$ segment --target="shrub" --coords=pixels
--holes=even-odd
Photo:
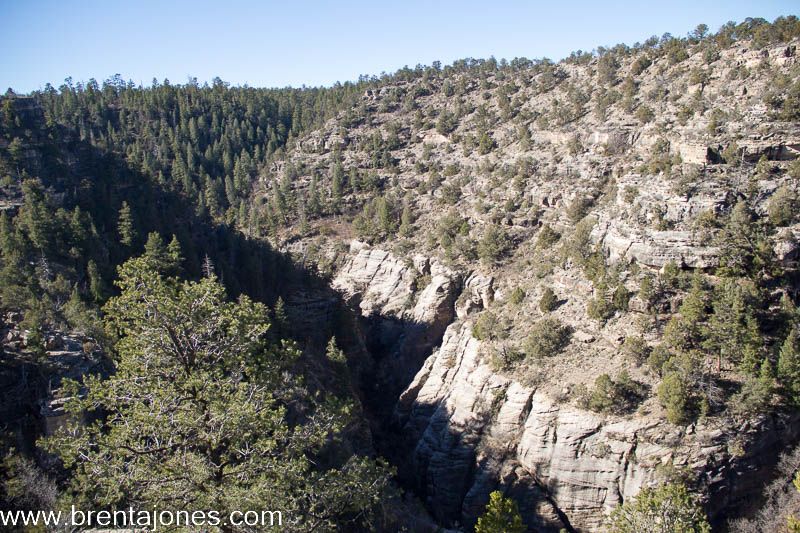
[[[776,226],[786,226],[792,223],[795,218],[798,207],[798,201],[797,194],[791,189],[783,184],[775,193],[769,201],[768,210],[769,221]]]
[[[573,200],[567,208],[566,211],[568,217],[571,222],[576,223],[585,217],[593,203],[593,200],[584,196],[579,196],[573,199]]]
[[[750,417],[764,412],[768,407],[773,397],[774,385],[774,379],[771,362],[766,357],[762,362],[759,377],[749,376],[743,385],[740,391],[731,398],[730,404],[733,414],[743,417]]]
[[[639,364],[646,362],[651,352],[650,348],[642,336],[627,336],[622,347],[623,352]]]
[[[649,106],[645,105],[641,105],[635,112],[635,117],[643,124],[649,123],[654,119],[655,115],[653,111]]]
[[[510,247],[510,241],[507,234],[504,229],[499,226],[493,224],[488,227],[478,244],[478,255],[485,263],[494,264],[507,253]]]
[[[639,195],[639,191],[638,187],[627,185],[623,190],[623,199],[626,204],[632,204]]]
[[[495,314],[490,311],[485,311],[479,315],[472,327],[472,336],[479,340],[493,340],[500,337],[504,334],[500,319]]]
[[[547,248],[555,244],[560,239],[561,235],[550,227],[548,224],[544,224],[538,234],[536,243],[536,247],[541,249],[543,248]]]
[[[669,483],[658,487],[653,488],[647,487],[643,488],[635,499],[626,500],[624,504],[616,508],[610,518],[609,533],[673,532],[694,533],[710,533],[711,529],[702,508],[698,502],[681,483]]]
[[[445,110],[439,116],[436,126],[436,131],[442,135],[446,135],[450,133],[455,130],[458,125],[458,121],[457,117],[453,114]]]
[[[644,56],[640,56],[632,65],[631,71],[634,76],[638,76],[640,74],[650,66],[652,62],[648,57]]]
[[[589,300],[587,307],[587,313],[589,317],[599,321],[604,322],[613,316],[616,310],[613,304],[601,294]]]
[[[585,406],[594,411],[606,413],[620,413],[629,412],[643,399],[645,390],[643,385],[633,380],[625,370],[616,379],[612,379],[606,374],[601,374],[595,381],[594,389],[588,395],[585,402]]]
[[[519,287],[516,287],[511,293],[509,299],[510,303],[514,305],[518,305],[522,303],[526,295],[525,291]]]
[[[628,306],[630,298],[630,294],[626,287],[621,283],[619,283],[613,294],[612,299],[612,304],[615,309],[623,312],[628,310]]]
[[[496,143],[489,134],[484,132],[480,137],[478,141],[478,151],[480,155],[485,155],[491,152],[497,146]]]
[[[725,163],[734,166],[739,166],[741,162],[742,151],[736,143],[733,142],[724,149],[722,153],[722,157]]]
[[[504,497],[500,491],[495,491],[490,494],[490,500],[486,507],[484,514],[479,517],[475,526],[475,533],[523,533],[526,529],[515,502],[509,498]]]
[[[796,404],[800,404],[800,345],[798,338],[797,330],[793,328],[782,345],[779,354],[778,366],[777,370],[778,378],[784,388],[785,393],[792,402]]]
[[[554,292],[551,288],[547,287],[544,291],[539,301],[539,307],[541,311],[546,313],[554,310],[557,304],[558,299]]]
[[[587,216],[575,225],[574,230],[567,240],[563,243],[563,252],[565,256],[572,259],[579,265],[584,266],[589,258],[593,255],[594,251],[591,245],[591,234],[596,222],[595,217]]]
[[[572,331],[570,327],[562,324],[558,319],[547,317],[538,321],[534,324],[532,329],[524,344],[524,351],[527,357],[537,359],[547,356],[554,356],[561,352],[568,343],[570,339]]]
[[[683,425],[689,423],[693,417],[693,408],[692,393],[688,386],[687,380],[678,371],[672,370],[665,374],[658,388],[658,393],[659,401],[666,410],[667,419],[670,423]]]
[[[647,359],[647,364],[649,368],[659,375],[662,375],[664,366],[671,357],[671,354],[665,342],[654,347],[653,347]]]

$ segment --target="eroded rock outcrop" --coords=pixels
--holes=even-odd
[[[409,382],[424,360],[440,342],[445,329],[455,319],[454,302],[460,290],[460,276],[439,263],[417,255],[412,261],[405,261],[389,252],[354,241],[351,245],[350,255],[331,284],[342,294],[351,306],[358,309],[364,323],[365,342],[372,357],[377,362],[373,385],[380,391],[381,401],[393,405],[396,398]]]
[[[579,531],[598,531],[607,513],[628,498],[635,496],[643,485],[657,480],[661,465],[689,469],[709,498],[711,515],[742,504],[742,498],[755,487],[774,453],[795,438],[790,420],[776,415],[738,428],[721,428],[698,425],[680,429],[657,418],[638,415],[628,418],[599,415],[556,400],[528,386],[496,374],[481,356],[481,343],[471,336],[469,322],[456,322],[447,329],[440,349],[429,358],[399,400],[394,415],[403,435],[418,488],[443,522],[473,524],[494,489],[519,494],[527,524],[538,531],[557,531],[566,524]]]

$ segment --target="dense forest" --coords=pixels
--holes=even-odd
[[[117,76],[0,98],[0,304],[4,335],[1,380],[3,502],[8,509],[116,508],[283,510],[285,531],[387,531],[458,527],[480,531],[644,531],[667,519],[671,531],[709,531],[728,518],[711,493],[720,461],[736,466],[752,455],[760,436],[792,424],[800,398],[797,232],[800,181],[800,64],[795,62],[800,23],[794,16],[727,24],[714,33],[701,24],[685,38],[666,34],[643,42],[574,53],[562,61],[466,59],[447,65],[415,66],[330,87],[267,89],[155,80],[146,88]],[[651,438],[678,456],[694,434],[725,433],[724,458],[652,469],[630,494],[601,501],[605,514],[564,506],[553,489],[560,481],[536,479],[522,489],[485,465],[501,438],[491,434],[513,389],[529,387],[603,421],[657,420],[676,434]],[[463,453],[472,436],[430,437],[401,451],[402,440],[420,428],[402,425],[412,380],[458,365],[443,355],[449,336],[480,346],[480,368],[503,383],[502,394],[473,401],[479,443]],[[782,475],[784,483],[764,496],[785,528],[798,530],[794,469],[761,475],[776,465],[759,463],[755,488]],[[442,463],[468,463],[455,505],[430,470],[427,445]],[[348,280],[363,249],[398,258],[396,265]],[[64,415],[54,431],[47,429],[38,408],[55,397]],[[743,530],[776,523],[751,508],[748,519],[726,526]],[[778,419],[749,441],[724,432]],[[381,301],[369,284],[392,270],[390,295]],[[772,456],[792,448],[797,439],[776,437]],[[320,301],[332,302],[324,321],[308,315]],[[607,237],[632,238],[620,254]],[[414,474],[397,472],[413,456]],[[218,524],[221,531],[261,531]]]

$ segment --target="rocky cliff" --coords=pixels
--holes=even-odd
[[[462,284],[455,273],[418,255],[410,264],[385,251],[353,242],[350,254],[333,283],[379,331],[366,333],[381,336],[383,345],[393,347],[378,360],[381,371],[376,386],[385,402],[395,401],[392,417],[380,430],[396,439],[387,453],[400,461],[399,476],[421,496],[440,524],[471,526],[487,504],[489,492],[499,489],[519,500],[527,525],[538,531],[558,531],[565,527],[578,531],[597,531],[612,508],[637,494],[643,485],[660,480],[664,470],[683,470],[703,489],[711,517],[731,516],[749,505],[754,491],[766,479],[778,453],[798,438],[798,416],[774,413],[730,428],[711,421],[677,428],[657,416],[606,416],[583,409],[562,398],[498,373],[487,360],[485,346],[470,332],[476,313],[493,302],[492,278],[475,272]],[[393,393],[410,370],[418,368],[416,374],[397,398]],[[413,281],[423,276],[426,286],[416,288]],[[384,321],[395,324],[388,339]],[[463,286],[456,317],[456,292]]]
[[[439,525],[470,529],[496,488],[514,499],[532,530],[601,531],[608,513],[647,486],[678,477],[698,491],[714,524],[750,510],[778,455],[799,439],[800,419],[775,397],[737,409],[754,381],[740,365],[741,353],[715,354],[707,337],[680,346],[674,339],[695,289],[698,335],[708,335],[725,306],[751,310],[733,321],[759,323],[761,366],[775,368],[785,334],[778,309],[795,300],[799,228],[796,212],[800,131],[795,120],[775,112],[775,94],[798,79],[794,42],[759,48],[743,42],[726,46],[692,45],[685,58],[641,49],[617,51],[609,58],[578,56],[555,65],[545,62],[519,68],[434,72],[364,93],[361,106],[302,139],[280,164],[300,174],[293,193],[308,203],[326,191],[331,205],[302,229],[292,225],[275,239],[323,271],[353,313],[361,368],[362,397],[372,415],[378,450],[396,464],[401,482],[421,498]],[[697,381],[685,387],[704,387],[689,417],[677,424],[659,388],[684,350]],[[634,403],[607,391],[612,403],[592,403],[599,377],[626,384]],[[277,171],[264,176],[254,197],[273,207],[283,185]],[[717,303],[731,279],[745,291],[758,287],[750,302]],[[529,347],[548,336],[542,325],[568,332],[559,346]],[[732,264],[760,256],[769,266],[754,274]]]

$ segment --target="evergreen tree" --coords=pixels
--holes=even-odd
[[[478,518],[475,528],[475,533],[523,533],[526,529],[515,502],[509,498],[505,498],[500,491],[495,491],[490,494],[490,500],[486,507],[484,514]]]
[[[413,232],[413,217],[412,212],[410,207],[407,203],[402,210],[400,224],[399,235],[403,237],[410,237]]]
[[[89,292],[95,302],[103,302],[105,295],[105,288],[103,280],[98,267],[94,260],[90,260],[87,265],[87,273],[89,281]]]
[[[283,531],[333,530],[339,521],[351,520],[378,502],[388,478],[381,466],[357,455],[326,470],[315,466],[309,457],[319,452],[343,427],[343,414],[321,405],[307,405],[303,424],[289,423],[288,403],[297,403],[301,389],[297,379],[290,377],[290,368],[300,353],[291,345],[276,346],[266,342],[266,308],[242,296],[237,302],[227,302],[223,288],[213,277],[190,283],[162,277],[146,256],[128,261],[120,269],[119,294],[105,306],[108,326],[120,336],[115,374],[105,380],[92,375],[84,378],[87,395],[79,394],[80,385],[72,381],[65,386],[71,393],[67,408],[75,421],[44,442],[47,450],[57,453],[72,472],[71,487],[78,505],[103,507],[132,507],[176,511],[200,508],[219,510],[224,516],[237,509],[276,509],[284,513]],[[97,423],[76,425],[83,411],[100,417]],[[221,530],[230,532],[246,530],[227,524]]]
[[[133,216],[131,209],[127,202],[123,201],[121,208],[120,207],[117,227],[120,241],[124,246],[132,247],[137,238]]]
[[[720,370],[722,360],[728,360],[741,365],[742,369],[752,375],[756,375],[761,365],[761,352],[763,343],[752,302],[754,296],[743,283],[732,279],[726,279],[716,288],[713,306],[714,310],[708,321],[707,338],[703,344],[706,349],[717,355],[717,366]]]
[[[554,291],[550,287],[546,287],[543,292],[539,302],[539,307],[541,311],[546,313],[554,310],[558,302],[558,299]]]
[[[732,277],[743,276],[755,277],[769,271],[772,266],[772,249],[763,229],[754,219],[752,212],[745,201],[739,201],[734,208],[726,224],[716,237],[716,243],[720,249],[720,272],[724,275]]]
[[[702,508],[685,486],[679,483],[668,483],[654,488],[646,487],[641,490],[635,499],[629,500],[615,509],[610,518],[610,533],[710,533],[711,529]]]
[[[699,348],[702,342],[704,333],[704,325],[707,315],[707,292],[702,274],[697,273],[693,278],[691,289],[683,301],[679,309],[679,315],[674,316],[667,325],[664,331],[664,340],[675,349],[684,350]]]
[[[798,344],[798,335],[796,327],[793,327],[780,348],[777,371],[777,376],[790,400],[796,403],[800,403],[800,347]]]

